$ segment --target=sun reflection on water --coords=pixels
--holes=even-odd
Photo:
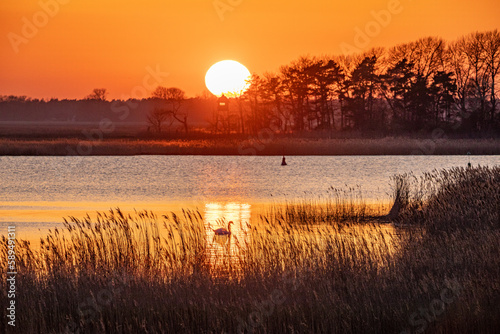
[[[251,205],[247,203],[240,203],[232,202],[226,203],[213,202],[205,204],[204,217],[204,221],[207,238],[206,255],[212,269],[219,271],[224,268],[229,268],[238,269],[241,263],[241,257],[250,240]],[[233,222],[230,236],[216,236],[214,230],[222,227],[227,228],[229,221]]]

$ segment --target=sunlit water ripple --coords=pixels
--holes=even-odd
[[[63,216],[71,214],[78,216],[90,212],[117,207],[128,209],[178,210],[183,207],[199,209],[205,211],[214,203],[224,206],[232,203],[236,205],[255,205],[272,202],[276,203],[301,199],[316,199],[326,196],[330,187],[341,188],[358,187],[368,202],[390,201],[391,176],[399,173],[412,172],[416,175],[433,170],[467,165],[468,156],[305,156],[287,157],[288,166],[280,166],[282,157],[215,156],[99,156],[95,157],[0,157],[0,223],[3,234],[6,225],[12,224],[29,229],[48,228],[60,223]],[[471,156],[472,165],[500,165],[500,156]],[[202,212],[214,219],[214,213]]]

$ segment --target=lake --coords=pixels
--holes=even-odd
[[[320,199],[327,196],[331,187],[345,189],[352,187],[362,192],[364,199],[368,202],[389,203],[391,196],[391,176],[400,173],[412,172],[416,175],[436,169],[467,165],[468,156],[287,156],[288,166],[280,167],[281,157],[259,156],[101,156],[75,157],[0,157],[0,222],[1,234],[6,234],[7,225],[16,225],[20,237],[60,225],[63,217],[73,215],[78,217],[86,214],[118,207],[126,211],[148,209],[161,214],[171,211],[179,211],[183,208],[198,208],[207,221],[215,222],[221,218],[238,221],[248,221],[258,208],[270,203],[278,203],[303,199]],[[470,156],[472,165],[500,166],[500,156]]]

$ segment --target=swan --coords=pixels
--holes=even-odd
[[[224,228],[221,228],[214,230],[216,236],[227,236],[231,235],[231,225],[234,224],[233,221],[229,221],[228,224],[227,229],[223,227]]]

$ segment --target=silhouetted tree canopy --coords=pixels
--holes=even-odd
[[[319,130],[338,131],[374,131],[382,133],[408,131],[430,131],[439,127],[476,132],[500,132],[500,118],[498,104],[498,86],[500,67],[500,32],[494,31],[472,33],[452,43],[447,43],[440,38],[430,37],[399,45],[389,49],[377,48],[361,54],[336,57],[302,57],[288,65],[282,66],[277,73],[267,73],[263,76],[254,75],[250,81],[251,87],[242,98],[246,100],[246,113],[240,113],[241,122],[254,132],[267,126],[282,132]]]
[[[86,99],[90,100],[105,101],[107,101],[106,100],[108,93],[106,89],[104,88],[95,88],[92,92],[92,93],[87,96]]]
[[[375,134],[430,133],[437,128],[470,134],[500,134],[499,86],[500,74],[500,33],[496,30],[484,32],[474,32],[449,43],[438,37],[429,37],[387,48],[375,48],[360,54],[318,57],[304,56],[286,65],[280,67],[278,71],[251,75],[249,88],[243,95],[230,101],[228,110],[218,110],[213,96],[208,95],[203,98],[211,106],[205,109],[211,131],[215,133],[260,133],[264,130],[273,132],[292,133],[319,131],[329,134],[340,132],[370,133]],[[148,119],[149,128],[159,132],[177,122],[187,133],[190,110],[185,104],[186,98],[185,92],[179,88],[158,86],[151,94],[151,103],[147,111],[142,116]],[[54,103],[57,99],[46,102],[23,96],[0,96],[0,105],[21,105],[26,108],[31,104]],[[85,99],[106,101],[107,89],[96,89]],[[112,101],[117,110],[132,110],[137,102]]]
[[[162,86],[158,86],[152,93],[152,98],[156,99],[163,100],[165,106],[162,110],[162,113],[164,113],[164,117],[158,117],[159,110],[152,110],[148,117],[148,120],[151,125],[161,132],[161,127],[155,126],[151,119],[158,121],[162,118],[171,118],[180,123],[183,127],[185,132],[188,133],[189,128],[188,125],[188,110],[181,110],[181,106],[186,99],[185,91],[175,87],[167,88]],[[172,121],[170,125],[174,122]]]

